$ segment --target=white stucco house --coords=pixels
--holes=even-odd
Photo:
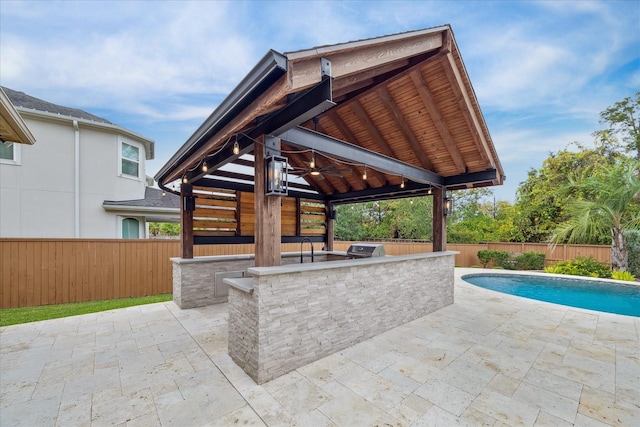
[[[153,181],[146,176],[146,160],[154,158],[154,141],[82,110],[56,105],[3,86],[4,92],[37,142],[33,145],[19,144],[4,141],[0,146],[0,237],[83,238],[148,238],[147,221],[170,221],[179,218],[179,198],[152,187]]]

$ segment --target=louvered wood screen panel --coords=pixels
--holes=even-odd
[[[255,232],[255,208],[254,193],[201,187],[194,187],[194,194],[196,206],[194,213],[194,236],[253,236]],[[312,235],[326,235],[326,209],[324,203],[309,199],[299,199],[291,197],[281,197],[281,236]]]
[[[324,203],[313,200],[305,199],[301,199],[300,204],[300,235],[306,236],[311,235],[326,235],[326,209]]]
[[[237,233],[238,222],[237,201],[237,191],[202,187],[193,187],[196,206],[194,213],[194,219],[193,223],[194,231],[194,236],[221,236],[228,235],[235,236]]]

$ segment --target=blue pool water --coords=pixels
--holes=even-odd
[[[524,275],[490,274],[472,274],[461,277],[467,282],[480,287],[500,292],[553,303],[599,311],[640,317],[640,286],[632,284],[622,284],[593,280]]]

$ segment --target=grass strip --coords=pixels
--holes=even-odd
[[[173,298],[171,293],[151,296],[87,302],[40,306],[34,307],[16,308],[0,310],[0,327],[18,324],[71,316],[98,312],[127,307],[169,301]]]

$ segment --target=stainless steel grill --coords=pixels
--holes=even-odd
[[[351,259],[360,258],[364,258],[385,256],[384,244],[377,244],[357,243],[350,246],[347,251],[347,257]]]

